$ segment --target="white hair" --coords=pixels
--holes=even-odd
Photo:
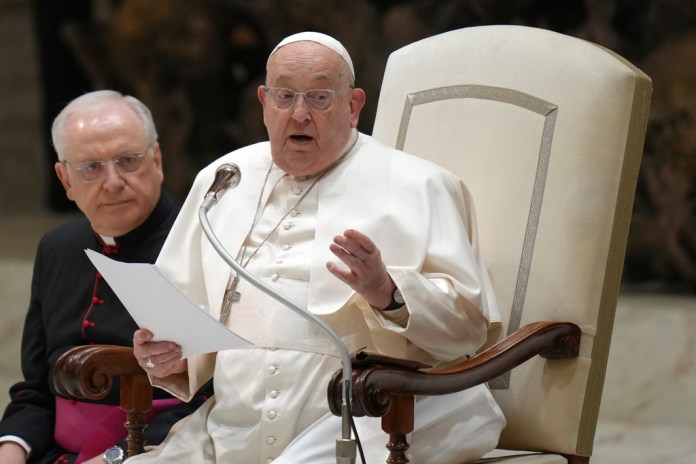
[[[155,125],[150,110],[139,100],[132,96],[124,95],[118,92],[110,90],[100,90],[84,94],[76,98],[66,105],[53,122],[51,133],[53,145],[57,153],[59,161],[65,160],[64,143],[67,125],[71,117],[83,110],[103,105],[108,102],[121,101],[131,108],[137,116],[142,122],[149,144],[153,144],[157,141],[158,137]]]

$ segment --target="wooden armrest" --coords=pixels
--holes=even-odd
[[[417,366],[408,363],[401,365],[392,358],[382,363],[379,356],[372,357],[368,355],[357,353],[362,361],[354,364],[352,402],[352,411],[355,416],[381,417],[387,413],[395,396],[434,395],[443,395],[463,390],[491,380],[501,375],[537,355],[552,359],[578,357],[581,332],[577,325],[569,322],[536,322],[527,325],[484,351],[471,358],[446,368],[424,371]],[[329,405],[333,414],[340,416],[342,399],[341,390],[342,369],[333,375],[328,388]],[[365,359],[375,359],[372,364]]]
[[[145,420],[145,415],[152,407],[153,390],[146,372],[140,367],[135,358],[131,347],[112,345],[87,345],[73,348],[62,355],[56,363],[53,374],[53,382],[56,393],[64,397],[97,401],[104,398],[112,389],[114,376],[120,376],[120,407],[127,413],[127,420],[124,425],[128,432],[126,440],[128,444],[127,455],[130,457],[143,451]]]
[[[95,400],[103,399],[112,389],[114,376],[123,375],[146,375],[133,356],[133,350],[129,347],[113,345],[87,345],[73,348],[62,355],[56,363],[53,375],[54,388],[59,395],[71,398]]]

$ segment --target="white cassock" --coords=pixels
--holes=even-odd
[[[405,357],[435,366],[448,364],[476,351],[485,341],[488,327],[499,322],[497,306],[479,256],[473,203],[459,178],[422,159],[397,152],[362,134],[344,162],[320,180],[292,213],[283,218],[314,180],[291,177],[273,165],[245,257],[257,251],[246,268],[266,283],[319,317],[337,332],[350,352],[362,348],[390,356]],[[158,462],[177,463],[277,463],[314,464],[335,462],[335,440],[340,437],[341,419],[329,414],[326,390],[329,379],[342,366],[336,349],[321,329],[248,284],[240,284],[241,300],[233,306],[227,325],[254,344],[254,348],[219,352],[189,359],[189,373],[151,381],[185,400],[214,374],[215,395],[195,413],[177,424],[161,447],[126,461],[130,463]],[[156,263],[175,284],[214,317],[219,317],[224,290],[232,272],[204,238],[198,222],[198,208],[218,166],[226,161],[239,164],[242,174],[240,185],[226,194],[209,214],[210,223],[226,249],[236,254],[251,227],[263,181],[271,162],[269,143],[261,143],[227,154],[200,173]],[[421,463],[456,464],[477,458],[494,447],[506,421],[485,385],[461,393],[417,400],[410,460]],[[365,233],[378,245],[388,271],[406,299],[406,307],[390,313],[377,311],[325,269],[326,261],[339,261],[328,251],[332,238],[350,227]],[[356,418],[357,428],[369,463],[385,462],[387,436],[381,431],[380,418]]]

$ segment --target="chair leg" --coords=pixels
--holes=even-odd
[[[128,445],[127,456],[131,457],[144,451],[144,431],[146,427],[146,422],[145,415],[152,407],[152,400],[153,396],[152,387],[146,374],[144,372],[134,375],[121,375],[121,394],[120,401],[121,407],[126,413],[127,419],[124,425],[128,431],[126,439]]]
[[[386,446],[390,453],[386,464],[404,464],[409,462],[406,456],[406,451],[410,448],[406,436],[407,434],[412,432],[414,427],[414,396],[397,396],[395,395],[390,397],[392,402],[390,409],[382,418],[382,429],[389,434],[389,441]]]
[[[405,434],[399,433],[389,434],[389,441],[386,446],[390,453],[386,464],[405,464],[409,462],[405,454],[409,447]]]
[[[144,432],[146,425],[145,414],[140,412],[129,412],[127,415],[127,419],[124,425],[127,430],[127,435],[126,440],[128,448],[126,456],[131,457],[141,453],[144,451]]]

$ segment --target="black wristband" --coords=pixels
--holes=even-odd
[[[385,308],[380,311],[392,311],[400,308],[404,306],[405,302],[397,286],[392,293],[391,300],[390,304]]]

